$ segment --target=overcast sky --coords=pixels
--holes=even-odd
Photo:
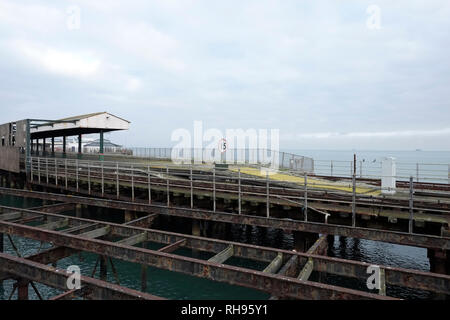
[[[220,1],[211,0],[93,1],[19,1],[0,0],[0,123],[27,118],[58,118],[105,110],[131,121],[131,131],[110,136],[116,142],[132,146],[172,146],[171,132],[179,127],[193,131],[193,120],[203,121],[204,128],[233,129],[280,129],[280,148],[305,149],[450,150],[450,1],[380,1],[234,0]]]

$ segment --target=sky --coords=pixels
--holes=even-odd
[[[202,121],[204,129],[279,129],[280,149],[450,150],[450,4],[449,0],[407,1],[389,1],[337,0],[327,1],[217,0],[79,1],[0,1],[0,123],[29,118],[57,119],[80,114],[106,111],[131,121],[130,131],[113,133],[108,137],[117,143],[135,147],[170,147],[177,143],[170,140],[173,131],[183,128],[193,132],[194,121]]]

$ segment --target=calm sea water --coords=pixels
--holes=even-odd
[[[393,157],[396,163],[398,180],[408,180],[411,175],[423,182],[449,183],[450,179],[450,151],[375,151],[353,150],[313,150],[291,149],[284,149],[283,151],[299,155],[310,157],[314,159],[315,169],[316,174],[330,175],[332,170],[334,175],[349,175],[352,169],[352,162],[355,153],[357,160],[357,176],[362,172],[363,176],[368,176],[375,177],[380,175],[382,158]],[[333,170],[331,167],[331,161],[333,161]]]

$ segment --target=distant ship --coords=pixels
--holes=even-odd
[[[419,149],[416,149],[415,151],[419,151],[419,152],[423,150]]]

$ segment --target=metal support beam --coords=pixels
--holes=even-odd
[[[63,136],[63,158],[66,158],[66,136]]]
[[[78,156],[79,160],[81,158],[82,150],[82,136],[80,133],[78,136]]]
[[[283,257],[282,253],[279,253],[276,257],[263,271],[263,272],[270,273],[275,273],[281,268],[282,264]]]
[[[125,245],[133,246],[139,243],[141,243],[147,240],[147,233],[145,232],[138,234],[121,240],[116,242]]]
[[[99,159],[100,161],[104,161],[104,134],[103,130],[100,130],[100,142]]]
[[[34,281],[62,290],[67,290],[67,280],[71,273],[42,264],[2,253],[0,253],[0,270],[5,271],[17,277],[26,277],[30,281]],[[123,287],[110,283],[84,276],[81,276],[81,283],[82,287],[86,286],[92,291],[90,295],[93,299],[104,300],[120,300],[124,299],[153,300],[162,300],[162,298],[134,290]]]
[[[221,264],[225,262],[228,259],[233,256],[234,252],[234,248],[233,245],[231,245],[229,246],[221,252],[217,254],[208,260],[210,262],[218,263]]]
[[[74,223],[96,222],[98,224],[108,225],[113,235],[129,237],[138,233],[147,232],[149,241],[164,243],[172,243],[182,239],[186,239],[185,247],[212,252],[222,252],[232,244],[234,248],[234,255],[256,260],[271,262],[278,253],[283,253],[288,258],[294,256],[305,264],[310,257],[314,260],[314,268],[318,271],[361,279],[367,279],[366,269],[370,264],[361,262],[293,252],[284,250],[267,248],[218,240],[188,236],[184,234],[178,234],[167,232],[94,221],[86,219],[67,217]],[[40,241],[51,242],[58,246],[67,246],[79,250],[83,250],[141,264],[146,264],[174,271],[179,270],[184,273],[205,268],[212,271],[218,264],[211,264],[194,259],[179,256],[167,255],[155,251],[126,246],[105,241],[87,239],[81,236],[68,235],[63,232],[43,230],[38,228],[0,221],[0,231]],[[450,276],[383,266],[386,270],[386,283],[437,292],[450,293]],[[231,272],[228,276],[236,276],[234,267],[222,265],[224,273]],[[66,217],[55,214],[41,213],[44,215],[58,217]],[[247,273],[248,269],[238,268],[240,272]],[[37,213],[26,209],[17,209],[26,212]],[[183,267],[184,262],[188,264],[188,269]],[[228,277],[218,281],[227,282]],[[262,276],[258,272],[255,277]]]
[[[450,250],[450,238],[430,235],[412,234],[394,231],[337,225],[313,222],[308,222],[273,218],[269,218],[247,215],[243,215],[221,212],[214,212],[206,210],[175,207],[168,208],[164,206],[152,204],[133,203],[122,201],[99,199],[94,199],[76,196],[70,196],[59,194],[30,191],[18,189],[0,188],[0,194],[4,194],[63,202],[78,203],[102,207],[151,213],[205,220],[274,228],[293,231],[302,231],[320,234],[337,235],[346,237],[361,238],[369,240],[380,241],[404,245],[408,245],[427,248],[435,248],[439,249]]]
[[[303,269],[301,271],[298,277],[299,280],[306,281],[308,280],[313,270],[314,262],[313,264],[313,259],[309,258]]]
[[[170,253],[176,250],[180,247],[184,245],[186,243],[186,239],[182,239],[178,241],[177,241],[174,243],[168,245],[162,248],[158,249],[158,252],[161,252]]]

